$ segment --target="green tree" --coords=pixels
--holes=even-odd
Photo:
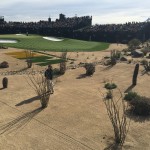
[[[131,51],[136,49],[141,43],[142,42],[138,39],[133,39],[129,41],[128,46],[128,47]]]

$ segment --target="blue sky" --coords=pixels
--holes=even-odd
[[[54,20],[59,17],[59,14],[62,13],[66,15],[66,17],[81,16],[88,15],[93,16],[93,24],[99,24],[124,23],[134,21],[142,22],[143,21],[150,17],[150,0],[96,0],[0,0],[0,16],[5,16],[5,20],[8,21],[33,21],[46,20],[49,16]]]

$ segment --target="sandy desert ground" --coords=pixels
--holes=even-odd
[[[0,149],[3,150],[98,150],[111,149],[114,139],[112,126],[108,117],[105,106],[102,100],[101,92],[105,92],[104,87],[104,80],[113,80],[118,86],[123,93],[131,86],[132,76],[135,64],[119,63],[111,68],[100,65],[96,65],[96,71],[93,76],[82,78],[82,75],[85,74],[85,69],[81,67],[81,68],[67,70],[65,74],[54,80],[55,84],[54,90],[55,90],[54,94],[50,96],[49,106],[44,110],[40,108],[40,102],[34,91],[29,85],[26,80],[27,76],[26,74],[7,75],[9,82],[7,89],[2,89],[2,83],[0,86]],[[142,118],[135,117],[131,119],[130,128],[123,149],[132,150],[150,150],[150,120]],[[112,44],[108,50],[100,52],[80,52],[77,57],[77,53],[70,53],[71,58],[77,58],[75,63],[84,62],[88,62],[98,60],[107,55],[111,49],[116,49],[121,50],[127,46]],[[8,50],[0,50],[0,62],[5,60],[9,62],[10,67],[5,69],[0,69],[0,82],[5,75],[3,73],[14,71],[23,71],[26,66],[25,61],[14,58],[5,54],[6,51],[16,51],[16,49],[9,48]],[[140,72],[138,76],[138,85],[131,90],[138,92],[141,95],[150,96],[149,88],[150,90],[150,77],[146,74],[142,75],[143,68],[140,66]],[[33,65],[34,70],[43,70],[46,68]],[[57,68],[57,65],[53,66]]]

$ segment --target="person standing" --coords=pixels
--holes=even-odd
[[[47,84],[47,90],[51,92],[52,95],[54,93],[52,80],[53,78],[53,70],[51,65],[48,65],[48,69],[46,70],[44,75],[45,75],[46,80]]]

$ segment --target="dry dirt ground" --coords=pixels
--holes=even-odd
[[[96,65],[96,71],[93,76],[82,78],[82,75],[86,73],[84,68],[80,68],[69,70],[62,76],[55,80],[54,94],[50,96],[49,106],[43,110],[40,107],[40,102],[34,91],[27,82],[27,75],[7,75],[9,82],[7,89],[2,89],[2,85],[0,85],[0,149],[3,150],[99,150],[110,149],[114,141],[113,130],[107,114],[105,106],[103,102],[101,92],[105,92],[103,82],[109,79],[116,83],[122,92],[126,91],[131,84],[134,67],[134,64],[119,63],[110,69],[101,65]],[[132,150],[150,150],[150,119],[145,118],[132,117],[129,131],[123,149]],[[8,69],[0,69],[0,82],[4,76],[2,72],[12,71],[15,70],[19,72],[23,70],[26,66],[25,62],[4,54],[7,51],[16,51],[16,49],[10,49],[6,50],[0,50],[0,62],[5,60],[9,62],[10,66]],[[142,75],[143,68],[141,66],[138,78],[138,85],[132,89],[142,95],[150,97],[150,77],[146,74]],[[99,59],[108,54],[108,50],[104,52],[79,53],[78,61],[82,61],[82,58],[89,56],[88,62],[90,60],[93,54]],[[114,44],[110,46],[109,50],[116,48],[116,49],[121,50],[124,46],[122,45],[118,46]],[[34,65],[32,68],[42,70],[46,68]],[[72,57],[78,53],[71,53]]]

